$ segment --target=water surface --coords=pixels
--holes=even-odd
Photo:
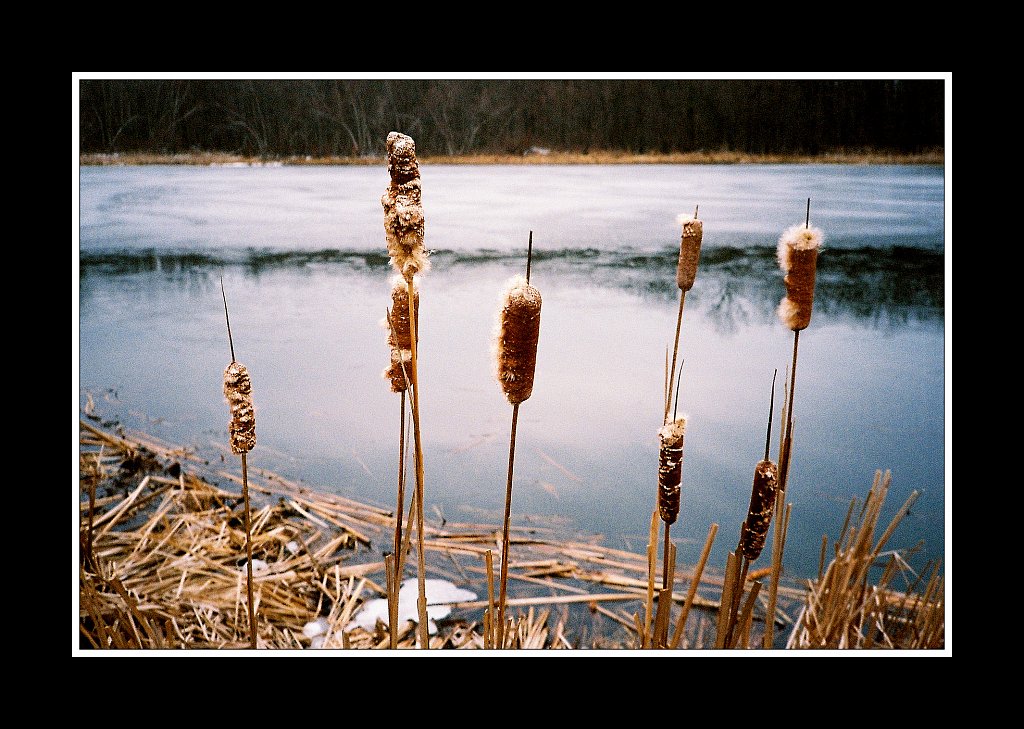
[[[422,280],[420,376],[428,504],[452,519],[498,518],[503,500],[510,409],[494,380],[491,344],[499,292],[508,277],[523,270],[527,231],[534,230],[533,282],[545,295],[534,396],[521,407],[514,514],[556,518],[572,528],[605,533],[610,544],[641,548],[654,497],[665,349],[674,334],[678,297],[674,276],[679,229],[674,217],[699,203],[706,230],[701,268],[687,302],[680,351],[685,360],[680,408],[689,415],[681,518],[674,530],[684,560],[694,562],[711,520],[722,525],[714,559],[722,563],[745,514],[754,463],[762,456],[772,369],[788,366],[793,337],[773,316],[784,290],[773,252],[780,231],[802,218],[805,197],[813,197],[812,221],[826,232],[812,325],[801,336],[795,417],[797,440],[789,492],[795,505],[786,562],[795,575],[816,572],[821,535],[838,531],[851,496],[865,494],[876,468],[894,470],[890,515],[914,488],[926,492],[894,540],[899,547],[927,540],[914,565],[944,552],[943,173],[941,168],[796,166],[441,167],[423,167],[424,202],[434,269]],[[80,373],[83,403],[88,390],[108,414],[209,451],[226,442],[227,409],[221,391],[221,374],[229,358],[218,281],[222,274],[230,299],[237,356],[250,368],[256,394],[259,443],[251,459],[336,492],[387,504],[394,497],[399,401],[380,376],[388,357],[381,325],[390,290],[379,199],[388,181],[384,166],[329,168],[84,168],[81,173]]]

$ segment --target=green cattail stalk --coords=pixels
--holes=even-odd
[[[516,276],[511,279],[503,298],[496,344],[497,378],[509,403],[513,405],[503,527],[497,635],[497,647],[504,647],[505,614],[509,560],[509,535],[516,435],[520,404],[531,396],[534,383],[542,301],[541,293],[529,283],[528,277]],[[529,249],[532,255],[532,231]],[[529,274],[529,256],[527,270]]]

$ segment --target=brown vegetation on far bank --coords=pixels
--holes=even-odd
[[[552,151],[546,154],[478,154],[427,156],[419,158],[422,165],[516,165],[661,164],[831,164],[854,165],[859,164],[944,165],[944,150],[939,148],[921,153],[901,153],[881,151],[854,151],[817,154],[752,154],[733,151],[653,153],[636,153],[616,151],[566,152]],[[164,153],[152,152],[128,152],[124,153],[83,153],[79,157],[81,166],[184,165],[278,166],[377,165],[382,163],[382,157],[368,155],[359,157],[317,156],[258,157],[221,152]]]

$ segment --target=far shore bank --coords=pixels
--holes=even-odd
[[[904,153],[869,151],[859,152],[837,152],[812,155],[792,154],[753,154],[726,151],[710,152],[685,152],[640,154],[625,152],[601,151],[585,153],[555,151],[526,154],[480,154],[424,156],[419,159],[423,165],[513,165],[666,164],[687,165],[710,164],[828,164],[851,165],[871,164],[916,165],[944,165],[944,149],[918,153]],[[251,156],[220,152],[165,153],[143,152],[124,152],[120,153],[82,153],[79,158],[81,166],[189,165],[274,166],[383,165],[384,155],[343,157],[337,156]]]

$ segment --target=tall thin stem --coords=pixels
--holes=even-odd
[[[798,347],[800,330],[796,330],[794,334],[793,355],[792,359],[790,389],[787,396],[788,400],[787,415],[785,423],[785,434],[783,451],[780,455],[780,466],[779,489],[784,495],[787,485],[792,443],[793,414],[796,372],[798,357]]]
[[[401,392],[399,452],[398,467],[396,525],[394,539],[394,552],[396,556],[396,574],[401,576],[403,566],[402,549],[402,522],[404,511],[405,485],[405,465],[404,461],[405,439],[405,390]]]
[[[503,524],[503,530],[498,617],[498,647],[502,649],[504,645],[505,613],[509,559],[509,541],[510,521],[516,436],[519,408],[519,403],[513,405],[505,502]]]
[[[411,347],[411,369],[409,381],[413,418],[415,466],[416,474],[418,576],[418,629],[421,649],[429,649],[428,619],[426,605],[425,578],[424,531],[423,501],[424,497],[423,466],[419,403],[417,343],[418,337],[418,324],[416,318],[415,295],[412,276],[407,281]]]
[[[671,365],[669,373],[668,395],[666,399],[665,406],[663,424],[667,423],[672,400],[672,380],[676,370],[676,363],[678,352],[681,329],[681,324],[684,309],[686,292],[681,289],[679,304]]]
[[[671,524],[666,522],[665,527],[664,541],[663,558],[663,589],[668,589],[669,585],[670,548],[671,544],[670,537],[670,532]]]
[[[253,590],[252,553],[251,536],[251,523],[249,493],[247,473],[247,453],[241,453],[242,481],[242,490],[244,506],[244,522],[246,537],[247,581],[247,596],[250,633],[250,649],[257,649],[257,628],[255,614]]]

